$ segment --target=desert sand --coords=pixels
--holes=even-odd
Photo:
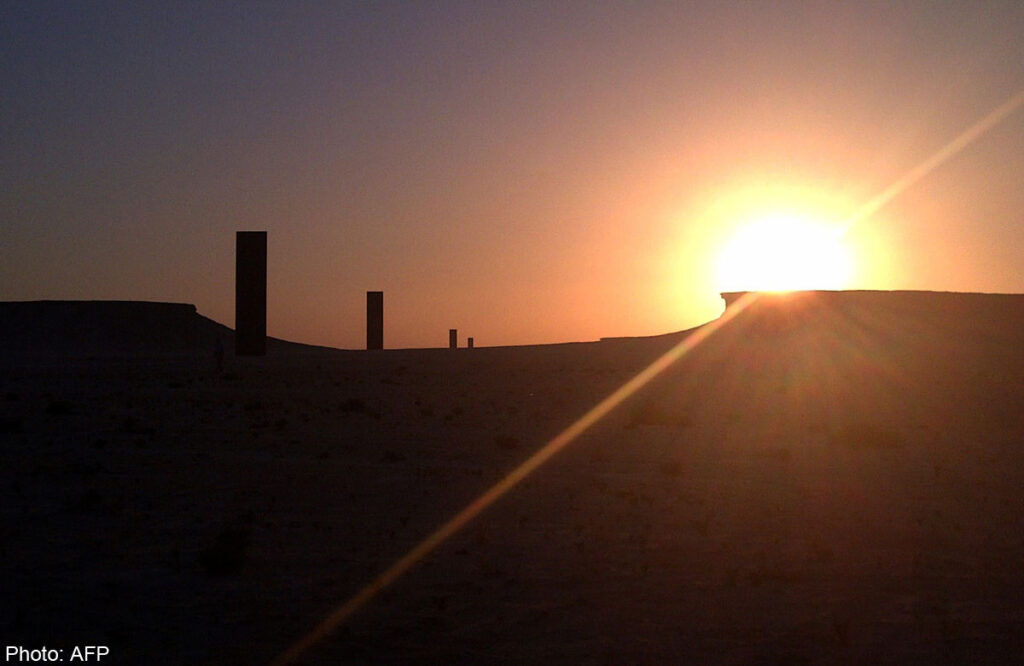
[[[758,301],[581,437],[302,657],[301,663],[718,663],[1009,663],[1024,653],[1024,296],[906,292],[810,292]],[[228,330],[181,304],[0,304],[0,379],[2,631],[6,646],[108,645],[108,664],[267,664],[416,543],[656,357],[692,332],[649,338],[505,348],[343,351],[272,341],[266,357],[234,358]],[[218,335],[228,343],[224,369],[217,369],[212,344]]]

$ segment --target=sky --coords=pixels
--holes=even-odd
[[[268,231],[268,334],[286,339],[349,349],[365,345],[365,291],[384,290],[386,347],[446,347],[450,327],[482,346],[562,342],[671,332],[703,323],[722,312],[720,256],[745,225],[781,214],[830,224],[851,214],[1024,88],[1024,4],[1017,2],[465,2],[214,2],[131,3],[4,1],[0,10],[0,300],[103,299],[187,302],[212,319],[233,326],[235,231]],[[1024,110],[1018,108],[881,208],[844,230],[843,242],[854,258],[844,287],[1024,293]]]

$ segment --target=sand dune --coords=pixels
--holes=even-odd
[[[757,302],[587,433],[305,656],[305,663],[985,663],[1014,661],[1024,650],[1024,467],[1024,296],[901,292],[811,292]],[[112,663],[260,663],[268,661],[414,544],[586,410],[691,331],[651,338],[547,346],[366,352],[272,346],[266,358],[230,358],[219,374],[208,351],[214,335],[230,333],[185,305],[145,304],[115,327],[100,305],[52,304],[44,316],[26,304],[0,304],[0,336],[8,350],[32,350],[34,357],[6,353],[0,391],[2,554],[6,577],[0,620],[6,642],[34,645],[108,644]]]

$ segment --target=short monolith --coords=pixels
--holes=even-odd
[[[383,291],[367,291],[367,350],[378,350],[383,349]]]

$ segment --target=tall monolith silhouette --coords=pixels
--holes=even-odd
[[[449,349],[457,349],[457,329],[449,329]]]
[[[236,355],[252,355],[261,356],[266,354],[266,309],[267,287],[267,231],[237,231],[236,236],[236,278],[235,351]]]
[[[376,350],[383,349],[383,291],[367,291],[367,350]]]

